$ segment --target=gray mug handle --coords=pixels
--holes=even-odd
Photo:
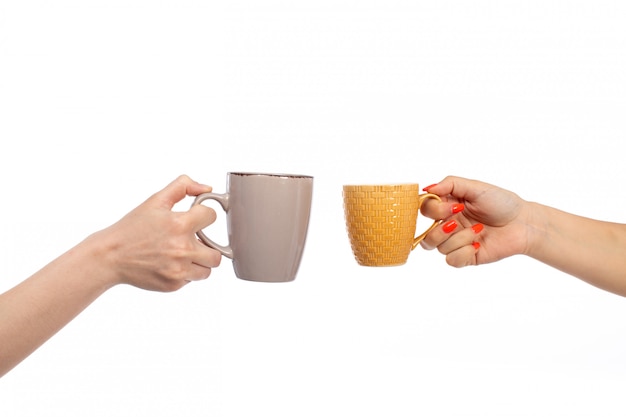
[[[214,193],[203,193],[196,197],[191,207],[201,203],[206,200],[214,200],[218,202],[227,214],[229,207],[229,193],[222,194]],[[223,246],[218,244],[206,236],[202,230],[198,230],[196,234],[204,244],[220,252],[224,256],[228,258],[233,259],[232,249],[230,245]]]

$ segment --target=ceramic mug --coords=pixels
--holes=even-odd
[[[431,198],[442,201],[437,195],[429,193],[419,194],[419,184],[405,184],[359,185],[343,185],[343,192],[344,211],[347,231],[353,253],[358,264],[365,266],[393,266],[405,264],[410,253],[442,220],[435,220],[426,231],[415,238],[416,225],[419,209],[425,200]]]
[[[229,172],[227,176],[227,188],[225,193],[205,193],[197,196],[192,205],[200,204],[207,200],[216,200],[226,213],[226,222],[228,237],[228,244],[224,246],[217,244],[202,231],[197,231],[197,236],[207,245],[219,251],[223,256],[232,259],[234,271],[237,277],[246,280],[264,282],[287,282],[295,279],[304,249],[308,228],[312,199],[313,177],[305,175],[237,172]]]

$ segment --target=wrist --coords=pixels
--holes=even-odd
[[[86,262],[85,268],[90,270],[84,272],[90,276],[94,283],[102,287],[105,291],[121,283],[121,274],[117,273],[116,260],[117,246],[114,237],[105,229],[92,234],[74,248]]]
[[[545,241],[548,228],[548,217],[546,212],[546,207],[538,203],[532,202],[526,202],[524,210],[525,214],[525,217],[522,221],[526,229],[526,243],[522,253],[523,254],[532,258],[537,258]]]

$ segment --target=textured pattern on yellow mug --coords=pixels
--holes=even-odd
[[[417,212],[419,208],[419,184],[394,184],[392,185],[352,185],[344,186],[343,193],[346,225],[353,252],[358,263],[365,266],[387,266],[400,265],[406,262],[411,251],[416,227]]]

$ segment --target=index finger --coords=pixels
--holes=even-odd
[[[443,202],[434,201],[433,199],[428,199],[422,205],[420,212],[427,217],[435,219],[443,219],[460,212],[464,210],[464,202],[471,201],[490,187],[488,185],[479,181],[452,176],[448,176],[441,182],[424,188],[424,191],[435,194],[441,197]]]
[[[425,191],[435,194],[443,198],[449,196],[461,201],[474,199],[481,193],[487,190],[490,186],[487,184],[479,181],[453,176],[449,176],[439,183],[429,186]]]
[[[196,182],[186,175],[181,175],[160,191],[153,195],[151,198],[158,201],[169,209],[173,208],[176,203],[177,203],[187,196],[196,196],[203,193],[212,191],[212,187]]]

